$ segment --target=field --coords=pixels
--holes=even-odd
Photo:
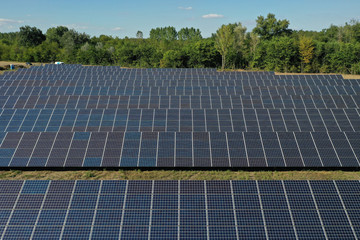
[[[16,62],[10,61],[12,62],[8,61],[0,61],[0,67],[4,67],[11,64],[18,65],[20,65],[24,67],[28,67],[27,66],[25,62]],[[32,63],[33,66],[39,66],[42,64],[40,63]],[[0,75],[4,73],[5,71],[9,71],[7,70],[0,70]]]
[[[346,79],[360,79],[360,75],[354,75],[346,74],[342,74],[343,78]]]
[[[298,75],[296,74],[301,75],[311,75],[318,74],[316,73],[281,73],[277,72],[274,74],[279,75]],[[343,74],[340,75],[342,75],[344,79],[360,79],[360,75]],[[329,73],[331,74],[327,74],[329,75],[333,75],[336,73]],[[323,74],[325,73],[317,73],[319,74]]]
[[[190,171],[166,170],[143,171],[137,170],[128,170],[110,171],[106,170],[100,171],[46,171],[27,171],[12,170],[8,171],[0,171],[0,179],[3,180],[360,180],[360,172],[354,171],[271,171]]]

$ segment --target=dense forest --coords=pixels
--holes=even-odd
[[[154,67],[189,68],[210,68],[262,70],[285,72],[300,72],[343,73],[360,74],[360,21],[352,20],[342,26],[331,26],[321,31],[296,31],[289,28],[290,21],[277,19],[273,13],[266,16],[259,16],[256,21],[256,26],[250,33],[240,22],[221,26],[210,38],[203,38],[199,29],[189,28],[183,28],[178,31],[173,27],[168,27],[152,29],[148,38],[143,38],[143,33],[139,30],[133,38],[126,37],[122,39],[104,35],[97,37],[91,37],[85,33],[81,33],[63,26],[50,28],[44,33],[36,27],[22,26],[18,32],[0,33],[0,60],[31,62],[47,62],[62,61],[66,63],[75,63],[95,65],[118,65],[128,67],[150,68]]]

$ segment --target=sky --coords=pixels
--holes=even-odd
[[[258,0],[177,0],[85,0],[18,0],[14,1],[6,0],[1,3],[0,10],[0,32],[9,32],[18,31],[20,26],[28,25],[39,27],[44,33],[49,27],[65,26],[80,32],[85,32],[93,36],[104,34],[122,38],[126,36],[135,37],[138,30],[143,31],[144,37],[148,37],[151,29],[158,27],[173,26],[178,30],[184,27],[190,27],[199,28],[204,37],[209,37],[223,24],[241,22],[249,31],[256,26],[256,18],[261,15],[265,16],[269,13],[274,13],[277,19],[288,19],[290,23],[290,28],[296,30],[312,30],[319,31],[332,25],[343,25],[353,19],[360,20],[360,0],[354,0]]]

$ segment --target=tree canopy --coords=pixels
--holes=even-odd
[[[46,33],[46,39],[51,42],[55,42],[59,44],[63,35],[70,30],[66,27],[62,26],[57,26],[59,27],[53,27],[48,29]]]
[[[276,19],[274,14],[269,13],[265,19],[263,16],[259,16],[256,21],[257,24],[255,28],[253,29],[254,33],[258,34],[262,39],[268,40],[274,37],[288,35],[291,33],[291,30],[288,28],[290,23],[288,20],[284,19],[285,20],[280,20]]]
[[[136,38],[141,39],[143,39],[143,32],[141,31],[137,31],[136,36]]]
[[[44,41],[45,41],[46,37],[42,32],[41,30],[35,27],[25,26],[21,27],[18,35],[19,37],[19,43],[27,47],[36,46],[40,44]]]
[[[226,58],[231,48],[234,44],[235,43],[235,39],[233,35],[233,30],[230,25],[223,25],[217,30],[216,34],[216,38],[215,36],[216,43],[215,45],[217,50],[218,50],[222,57],[222,64],[221,69],[224,70],[226,63]]]
[[[190,28],[182,28],[178,33],[178,39],[184,41],[188,40],[193,41],[197,41],[201,39],[202,39],[201,33],[199,29],[196,29],[192,27]]]
[[[273,13],[266,16],[258,16],[256,27],[250,31],[240,22],[224,24],[210,37],[204,39],[200,30],[192,27],[185,27],[178,30],[173,26],[153,28],[149,33],[149,38],[145,38],[142,31],[134,32],[133,38],[122,38],[103,35],[92,37],[85,33],[81,33],[63,26],[54,27],[47,29],[46,34],[36,27],[26,26],[21,27],[18,32],[0,33],[0,59],[11,61],[26,61],[47,62],[62,61],[66,63],[75,63],[97,65],[119,65],[129,67],[170,67],[203,68],[203,67],[275,71],[286,72],[328,72],[360,74],[360,22],[353,19],[341,26],[331,25],[321,31],[297,31],[290,29],[290,22],[286,19],[277,19]]]
[[[175,28],[170,26],[168,27],[161,28],[151,29],[150,34],[150,39],[158,40],[158,41],[162,40],[173,41],[177,39],[177,32]]]

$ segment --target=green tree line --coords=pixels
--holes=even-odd
[[[121,38],[103,35],[92,37],[85,33],[81,33],[63,26],[49,28],[45,33],[35,27],[26,26],[20,27],[19,32],[0,33],[0,59],[9,61],[46,62],[62,61],[66,63],[76,63],[92,65],[119,65],[127,67],[136,67],[147,68],[152,67],[241,69],[286,72],[300,72],[343,73],[360,74],[360,21],[352,20],[341,27],[333,25],[320,31],[296,31],[289,28],[290,22],[285,19],[277,19],[274,14],[257,17],[255,28],[250,32],[240,23],[232,23],[221,26],[210,38],[203,38],[199,29],[191,28],[183,28],[178,31],[173,26],[151,29],[149,38],[144,38],[142,31],[137,31],[134,38]]]

